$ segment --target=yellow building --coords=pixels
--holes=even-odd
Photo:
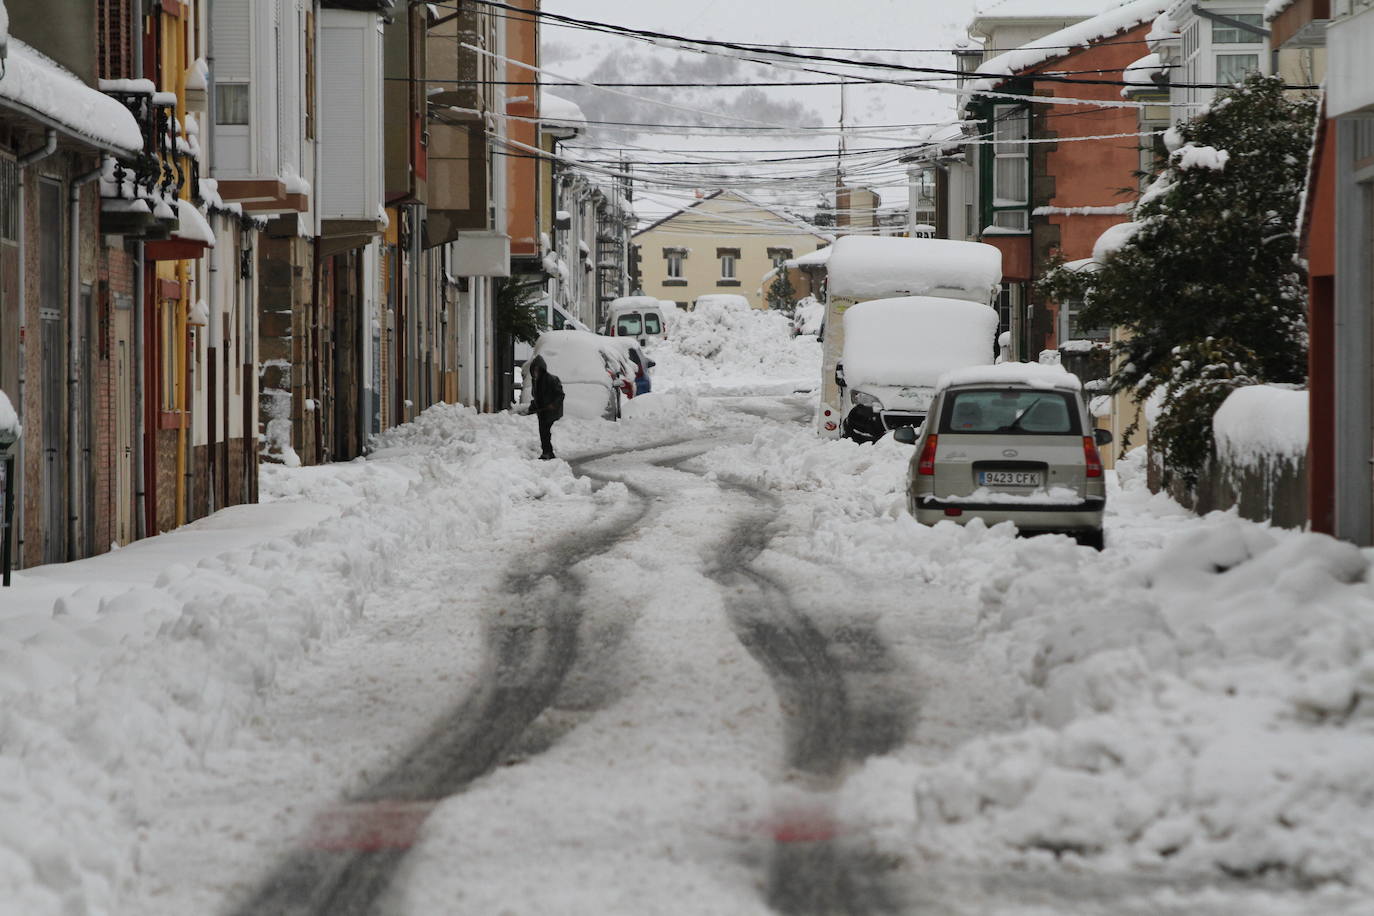
[[[640,284],[643,294],[689,307],[699,295],[729,293],[745,296],[754,308],[767,308],[767,290],[762,288],[764,277],[782,263],[829,244],[830,238],[816,231],[810,224],[736,191],[715,191],[638,232],[632,238],[637,251]]]

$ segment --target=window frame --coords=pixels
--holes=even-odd
[[[991,145],[989,192],[989,226],[1014,232],[1028,232],[1031,190],[1030,161],[1031,114],[1029,106],[1023,103],[992,104],[989,132],[993,141]],[[1001,193],[1007,190],[999,178],[1002,173],[1000,163],[1021,161],[1021,186],[1024,191],[1022,200],[1018,201]],[[1006,139],[1002,138],[1003,126],[1013,122],[1023,125],[1018,138]],[[1008,149],[1009,145],[1020,149]]]

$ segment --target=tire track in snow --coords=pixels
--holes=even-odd
[[[415,748],[378,781],[320,819],[310,845],[291,853],[261,884],[249,900],[232,911],[237,916],[370,916],[433,806],[493,769],[555,698],[577,656],[577,638],[585,586],[573,568],[633,536],[651,510],[652,494],[626,481],[634,501],[595,528],[581,530],[550,543],[532,570],[508,574],[507,591],[521,599],[513,613],[503,612],[492,625],[482,687],[445,716]],[[608,456],[666,449],[697,440],[682,438],[631,449],[583,456],[570,462],[577,473],[606,482],[617,478],[588,471],[586,466]]]
[[[753,565],[775,536],[782,507],[775,495],[738,482],[716,480],[719,485],[749,498],[759,507],[739,520],[706,570],[725,590],[725,601],[738,637],[771,677],[785,716],[785,762],[800,784],[821,792],[794,811],[780,811],[766,890],[770,906],[789,916],[893,914],[902,910],[887,884],[894,863],[852,848],[837,833],[825,794],[838,788],[849,765],[891,750],[903,741],[909,725],[909,708],[873,680],[897,669],[882,641],[872,629],[860,624],[839,628],[829,637],[793,605],[788,589]]]

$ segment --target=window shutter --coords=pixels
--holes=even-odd
[[[251,13],[250,0],[216,0],[212,25],[214,32],[215,76],[217,81],[232,82],[247,81],[251,79]]]

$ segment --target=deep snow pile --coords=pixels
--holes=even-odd
[[[73,916],[115,912],[132,879],[145,825],[154,821],[164,783],[175,773],[201,768],[208,750],[232,743],[284,669],[347,632],[358,620],[368,596],[390,585],[404,557],[449,550],[496,536],[516,503],[587,497],[592,487],[562,462],[533,462],[538,447],[534,419],[507,413],[483,417],[464,407],[441,405],[384,436],[371,459],[313,468],[263,467],[262,505],[234,507],[183,528],[89,560],[18,572],[0,607],[0,915]],[[663,436],[667,413],[676,434],[707,425],[690,394],[636,398],[634,417],[623,423],[563,421],[554,430],[557,446],[587,448]]]
[[[654,345],[649,355],[657,362],[652,379],[656,388],[672,388],[689,385],[700,394],[747,394],[790,393],[796,389],[809,390],[819,386],[820,346],[813,337],[792,337],[790,318],[781,312],[754,309],[732,303],[724,297],[704,297],[693,311],[680,315],[670,325],[670,337]]]
[[[978,633],[975,653],[958,668],[966,690],[1010,693],[1020,715],[934,759],[910,746],[902,753],[868,762],[845,789],[854,828],[890,853],[978,865],[1094,868],[1116,872],[1277,877],[1291,882],[1328,882],[1374,890],[1374,878],[1364,866],[1374,846],[1374,629],[1374,586],[1366,553],[1326,536],[1269,528],[1220,512],[1198,519],[1145,488],[1135,452],[1109,502],[1107,553],[1099,555],[1057,535],[1018,540],[1008,525],[923,528],[902,512],[902,475],[911,450],[883,440],[875,447],[808,443],[805,431],[762,430],[751,445],[718,450],[706,457],[715,473],[779,490],[811,491],[815,507],[812,531],[785,548],[816,563],[838,563],[858,582],[900,579],[907,598],[882,611],[890,629],[901,632],[913,598],[918,607],[939,593],[963,596],[961,612],[943,612]]]

